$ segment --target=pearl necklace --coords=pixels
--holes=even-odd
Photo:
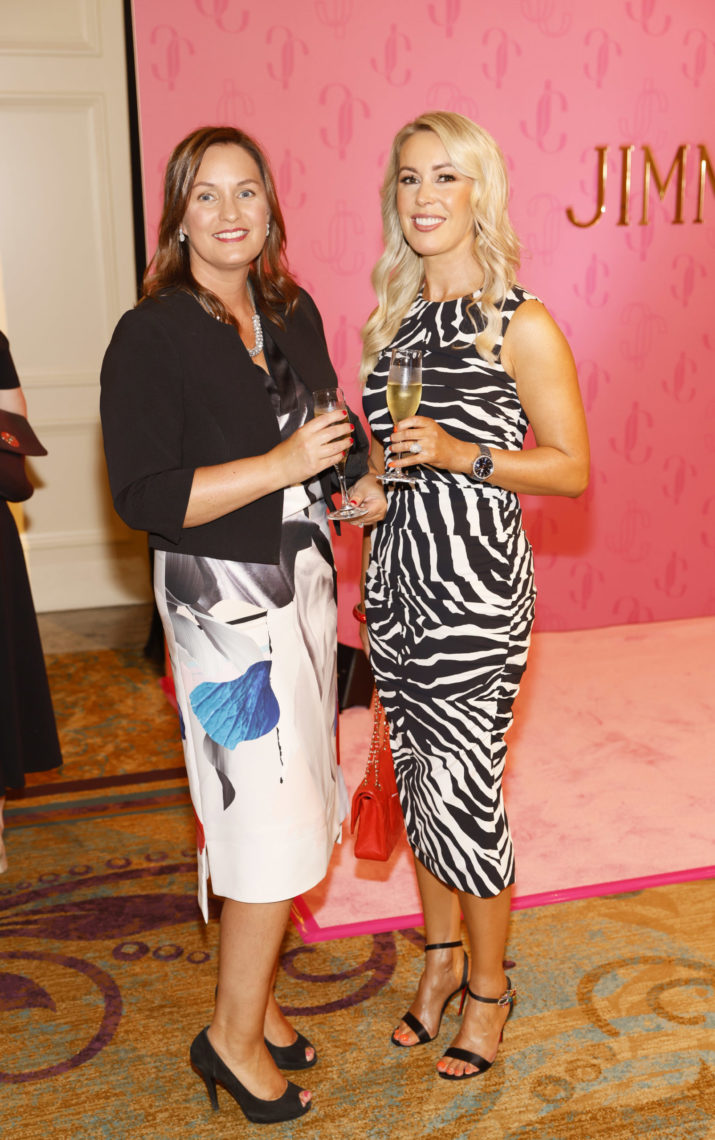
[[[255,344],[253,349],[247,349],[250,358],[255,358],[263,351],[264,343],[263,333],[259,315],[256,310],[252,289],[248,286],[248,294],[253,307],[252,322],[254,332]]]

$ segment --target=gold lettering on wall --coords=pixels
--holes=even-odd
[[[649,209],[651,185],[655,186],[660,201],[664,202],[673,183],[674,209],[670,224],[680,225],[685,223],[686,182],[687,178],[686,165],[689,144],[681,144],[677,149],[667,174],[663,180],[656,159],[650,146],[644,145],[639,149],[643,156],[641,209],[638,225],[649,225]],[[566,209],[567,219],[578,228],[588,228],[598,223],[607,213],[607,182],[609,146],[596,146],[596,202],[593,216],[586,220],[576,218],[573,206]],[[637,149],[634,144],[625,144],[618,148],[621,156],[620,197],[617,225],[624,226],[631,224],[631,201],[634,182],[634,153]],[[711,191],[715,194],[715,170],[705,145],[699,144],[697,212],[692,222],[702,224],[704,220],[704,203],[706,184],[710,186]]]
[[[715,194],[715,178],[711,161],[705,145],[700,144],[699,149],[700,154],[699,171],[698,208],[695,222],[699,224],[703,223],[703,209],[705,189],[705,179],[707,174],[711,189]]]
[[[586,228],[596,224],[604,214],[606,209],[605,199],[607,176],[607,162],[608,146],[600,146],[595,148],[599,159],[597,169],[597,199],[596,210],[593,217],[588,221],[581,221],[577,220],[571,207],[567,207],[567,215],[571,223],[579,227]]]
[[[650,147],[643,146],[644,156],[643,207],[640,225],[648,225],[648,213],[651,171],[660,200],[664,200],[670,182],[677,167],[679,174],[676,186],[676,208],[672,224],[683,224],[683,203],[685,188],[685,159],[688,148],[687,143],[679,147],[664,183],[662,182],[653,156]]]
[[[621,167],[621,201],[618,225],[629,225],[629,209],[631,185],[632,155],[634,149],[634,145],[620,146],[622,158]]]

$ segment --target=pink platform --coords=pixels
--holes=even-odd
[[[715,655],[715,618],[697,619],[535,635],[528,670],[518,700],[510,744],[505,791],[517,855],[516,908],[643,888],[665,882],[715,876],[715,689],[712,678]],[[347,828],[343,843],[336,847],[326,881],[296,900],[293,919],[307,942],[418,925],[422,919],[409,850],[403,841],[386,864],[355,860]],[[362,776],[370,732],[370,711],[353,707],[341,715],[341,757],[350,793]]]

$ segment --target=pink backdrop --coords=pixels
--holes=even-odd
[[[537,555],[538,628],[554,630],[697,616],[713,611],[715,538],[714,413],[715,334],[708,319],[715,233],[715,196],[712,173],[705,172],[701,223],[697,218],[700,158],[715,157],[711,127],[715,93],[715,7],[705,0],[509,0],[410,0],[134,0],[148,244],[153,250],[165,162],[174,144],[198,124],[231,122],[259,137],[272,159],[287,220],[291,266],[321,307],[334,363],[355,407],[358,403],[359,329],[374,303],[368,276],[381,247],[378,191],[387,150],[397,128],[425,109],[459,110],[493,133],[507,156],[512,180],[512,217],[524,245],[521,281],[545,300],[574,347],[589,419],[593,453],[591,488],[580,501],[525,498],[526,525]],[[356,597],[358,538],[353,531],[335,542],[341,582],[341,641],[357,644],[350,609]],[[661,202],[651,176],[648,223],[642,225],[645,146],[649,148],[662,183],[683,144],[687,144],[681,224],[675,223],[677,170]],[[605,211],[594,226],[576,226],[566,214],[586,223],[597,209],[597,148],[608,146]],[[632,165],[628,225],[622,207],[622,160],[629,152]]]

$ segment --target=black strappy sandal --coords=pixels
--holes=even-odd
[[[459,1075],[437,1070],[439,1076],[444,1079],[451,1080],[464,1080],[480,1075],[492,1067],[494,1061],[488,1061],[480,1055],[458,1047],[450,1047],[445,1050],[444,1056],[454,1059],[461,1060],[475,1067],[475,1072],[469,1073],[465,1072]],[[467,985],[466,990],[466,995],[479,1002],[509,1007],[507,1015],[500,1035],[499,1044],[503,1038],[504,1028],[512,1012],[516,995],[516,989],[512,988],[510,978],[507,976],[507,990],[498,998],[490,998],[475,994]]]
[[[463,975],[460,984],[445,1000],[442,1007],[437,1028],[434,1036],[430,1036],[427,1030],[417,1017],[409,1011],[403,1016],[402,1021],[414,1032],[418,1039],[415,1043],[408,1045],[396,1040],[395,1036],[396,1030],[392,1034],[391,1041],[394,1046],[405,1048],[412,1048],[418,1045],[426,1045],[435,1039],[439,1033],[442,1018],[449,1002],[459,993],[466,993],[469,974],[469,961],[465,950],[464,953]],[[425,953],[432,950],[461,947],[461,940],[442,943],[425,945]]]

